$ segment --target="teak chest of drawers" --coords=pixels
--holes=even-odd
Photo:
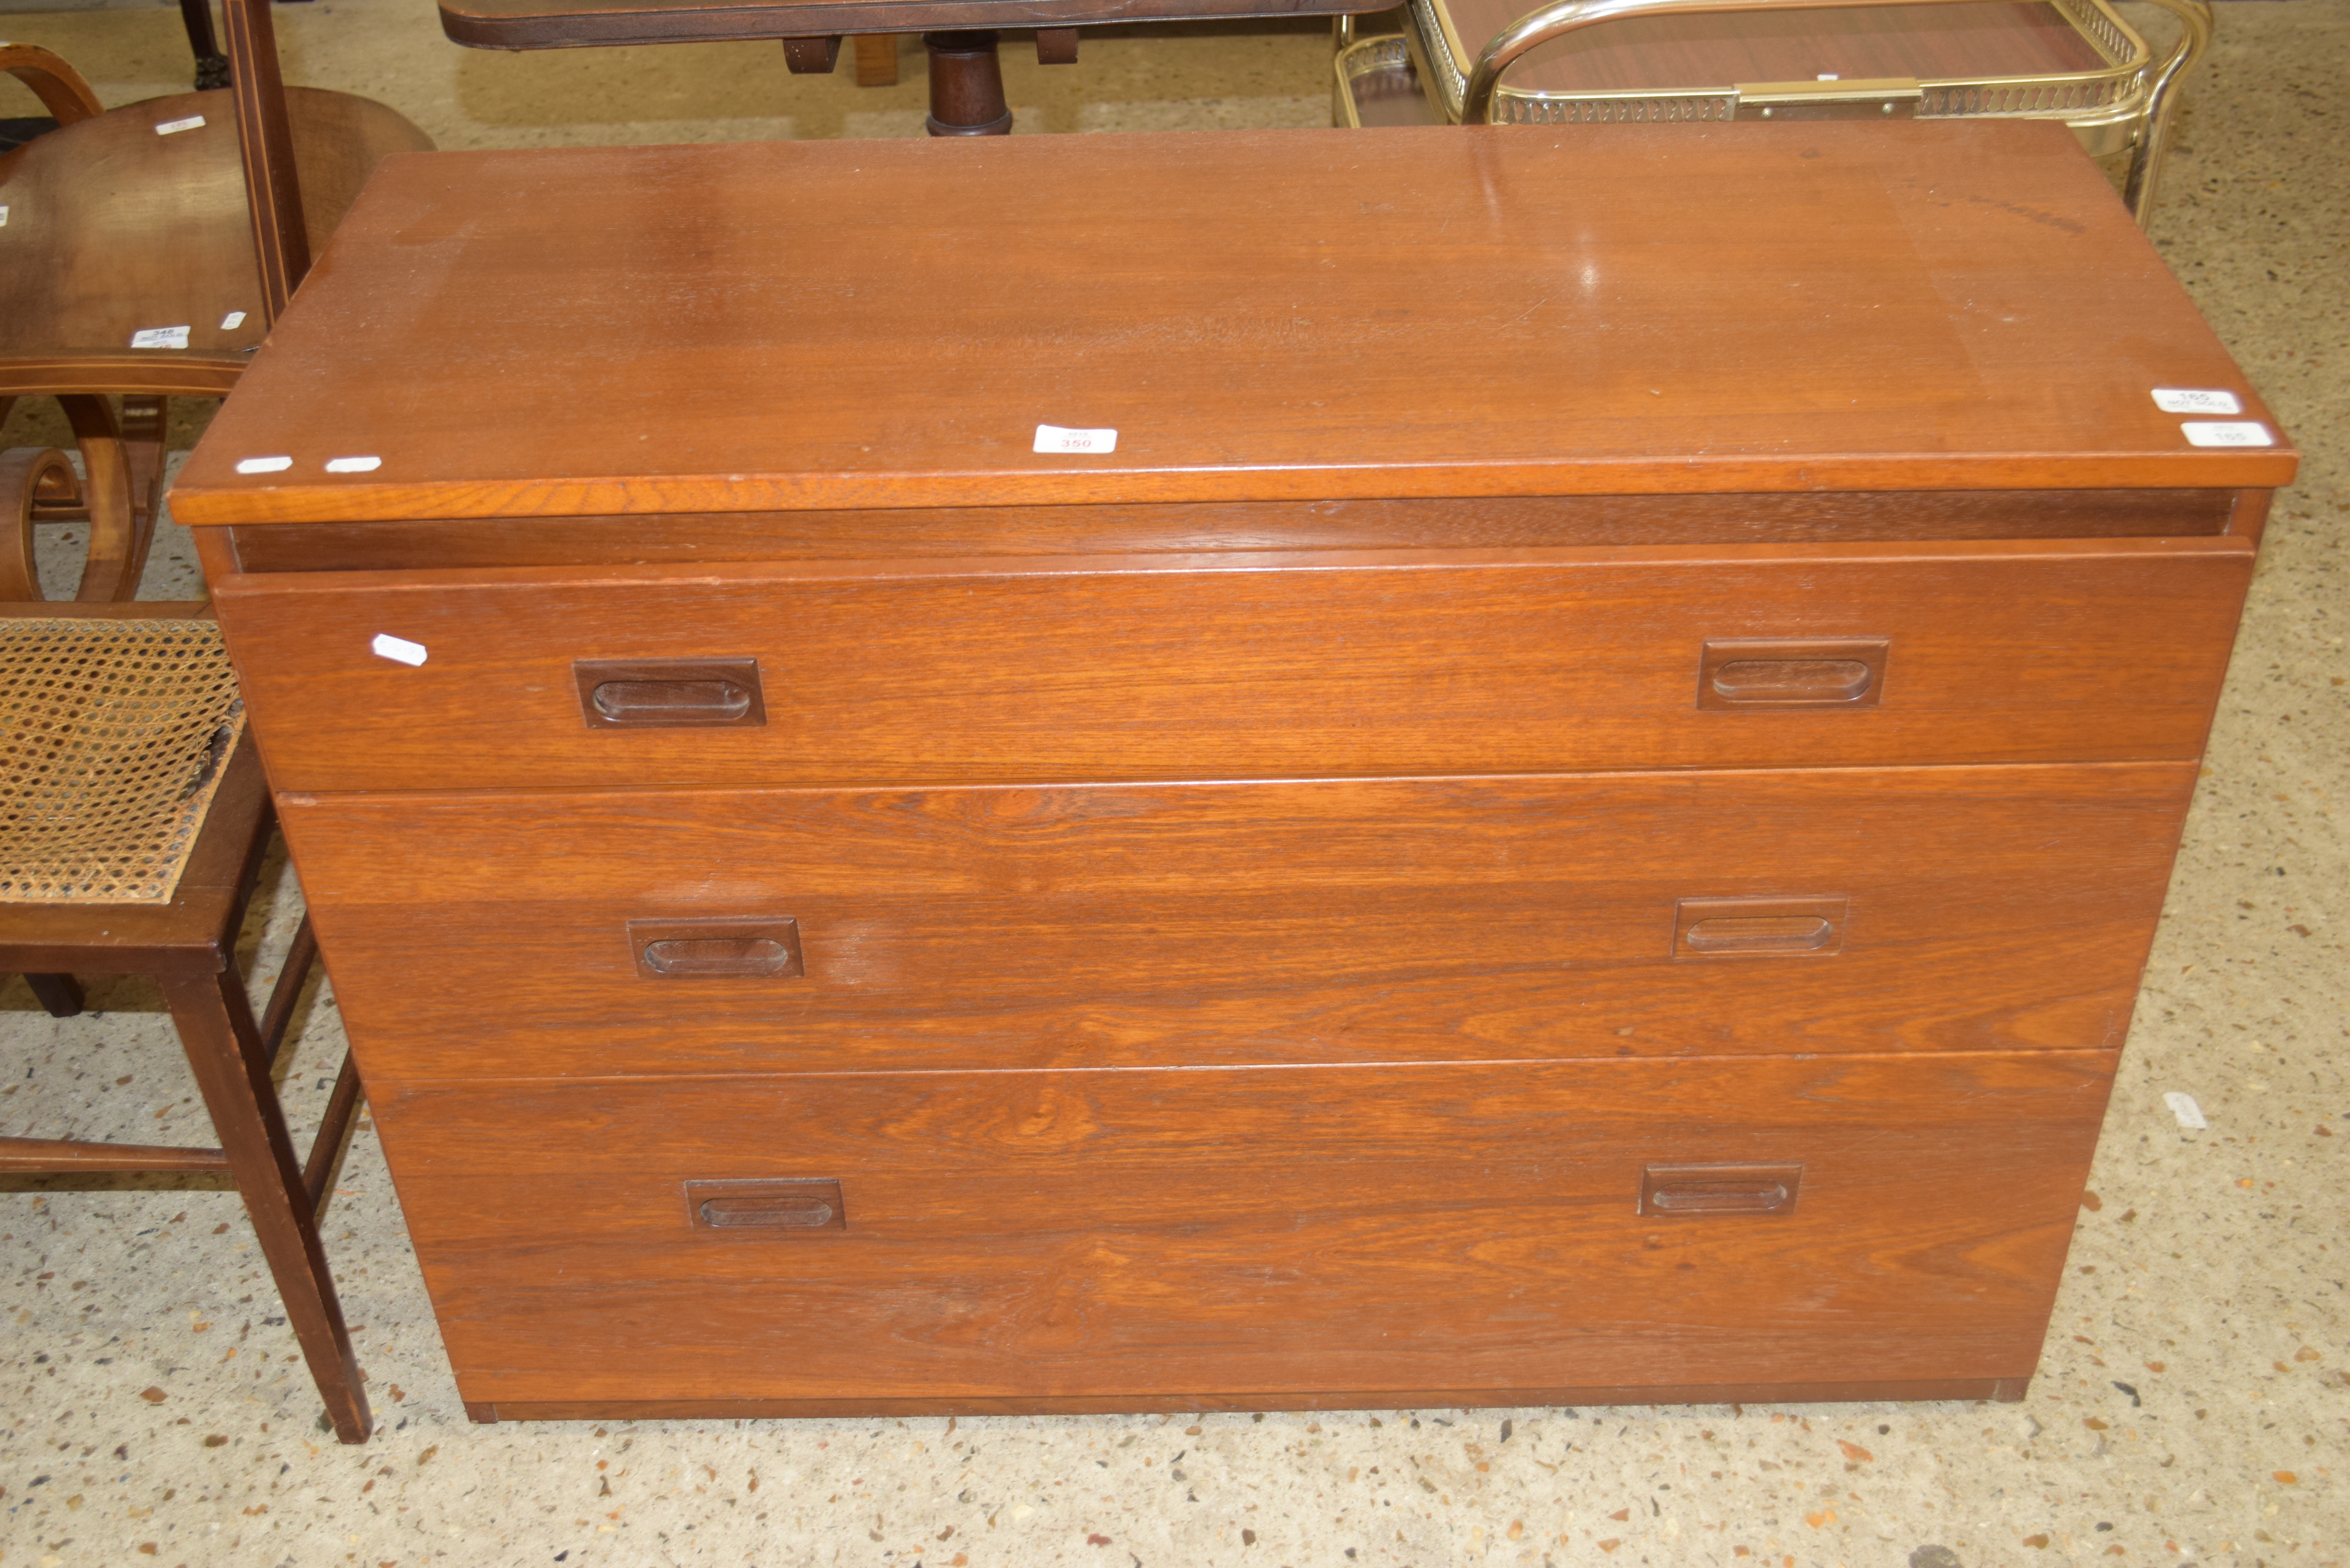
[[[1772,1397],[2020,1397],[2033,1371],[2267,506],[2293,464],[2265,410],[2061,126],[1925,122],[753,145],[400,157],[380,172],[180,481],[463,1394],[476,1417],[1326,1406]],[[1038,426],[1117,430],[1115,450],[1039,454]]]

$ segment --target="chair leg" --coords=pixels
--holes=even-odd
[[[77,599],[82,602],[118,602],[134,598],[151,544],[154,517],[152,507],[141,508],[136,496],[133,454],[106,399],[92,393],[59,396],[83,458],[89,532],[88,556]]]
[[[82,486],[63,452],[54,448],[21,448],[0,452],[0,601],[19,602],[42,600],[34,524],[60,514],[68,517],[83,515]]]
[[[179,0],[184,26],[195,65],[194,86],[200,91],[231,87],[229,59],[221,51],[213,25],[208,0]]]
[[[203,977],[166,977],[162,983],[184,1048],[336,1435],[348,1445],[366,1441],[372,1418],[315,1222],[315,1215],[269,1075],[256,1025],[240,979],[234,970]]]
[[[84,992],[77,980],[70,974],[28,974],[26,978],[36,998],[52,1018],[65,1019],[79,1015],[85,1005]]]
[[[315,1214],[323,1212],[328,1188],[363,1091],[353,1057],[347,1051],[305,1165],[304,1180]]]
[[[140,553],[142,570],[160,515],[170,400],[162,397],[125,396],[120,407],[120,426],[125,445],[126,466],[130,482],[136,535],[148,544]]]

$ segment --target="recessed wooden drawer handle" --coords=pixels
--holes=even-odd
[[[1702,709],[1861,708],[1878,705],[1889,641],[1878,638],[1826,640],[1764,639],[1711,639],[1702,646],[1698,706]]]
[[[628,930],[639,974],[652,979],[740,978],[783,978],[804,973],[795,919],[759,918],[736,920],[638,920],[629,922]]]
[[[1643,1214],[1674,1216],[1781,1214],[1792,1211],[1795,1204],[1804,1168],[1800,1165],[1650,1165],[1645,1168],[1639,1211]]]
[[[1839,898],[1762,896],[1684,898],[1677,901],[1673,953],[1676,959],[1832,958],[1843,949],[1848,901]]]
[[[616,724],[653,724],[683,722],[729,722],[739,720],[749,710],[751,696],[749,690],[726,680],[677,681],[603,681],[595,687],[591,701],[598,713]]]
[[[847,1229],[839,1181],[827,1179],[780,1179],[770,1180],[686,1182],[685,1189],[691,1220],[696,1229],[755,1236]]]
[[[661,975],[724,975],[764,976],[782,973],[793,964],[791,950],[773,939],[754,938],[669,940],[648,943],[643,950],[646,965]]]
[[[1738,659],[1722,664],[1714,672],[1713,684],[1716,694],[1730,703],[1851,702],[1865,694],[1874,677],[1867,663],[1847,659]]]
[[[581,660],[573,664],[584,716],[590,728],[707,727],[764,725],[763,698],[756,659]]]
[[[1690,950],[1702,953],[1720,952],[1814,951],[1834,940],[1835,929],[1828,919],[1812,916],[1718,917],[1699,920],[1689,928],[1683,939]]]
[[[716,1229],[764,1226],[788,1229],[820,1229],[830,1223],[836,1212],[832,1205],[820,1199],[798,1196],[765,1198],[747,1197],[713,1198],[703,1200],[699,1210],[702,1222]]]

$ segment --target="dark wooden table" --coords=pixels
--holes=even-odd
[[[842,37],[920,31],[929,54],[931,109],[927,126],[931,136],[1008,135],[1012,122],[996,52],[999,28],[1034,28],[1040,64],[1075,63],[1079,26],[1344,14],[1362,8],[1351,0],[777,0],[746,5],[723,0],[442,0],[441,14],[447,36],[467,46],[510,50],[620,45],[781,39],[793,72],[827,74],[834,68]]]

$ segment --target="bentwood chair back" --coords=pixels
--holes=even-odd
[[[34,89],[60,128],[0,156],[0,418],[15,396],[52,395],[62,404],[86,466],[90,548],[77,598],[104,603],[131,597],[151,544],[161,479],[165,400],[172,396],[224,397],[374,165],[391,151],[430,150],[430,139],[390,108],[349,95],[281,86],[267,0],[225,0],[226,34],[236,77],[231,88],[162,97],[109,111],[78,72],[48,50],[23,43],[0,47],[0,67]],[[45,503],[44,521],[62,515]]]

